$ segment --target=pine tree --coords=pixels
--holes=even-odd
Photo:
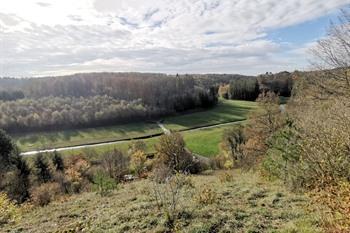
[[[52,159],[52,162],[54,166],[57,171],[63,171],[64,169],[64,162],[61,156],[58,152],[57,153],[55,150],[54,155]]]
[[[36,156],[34,163],[35,175],[36,173],[37,181],[40,183],[45,183],[51,180],[52,176],[50,171],[49,166],[42,154],[38,154],[40,155]]]

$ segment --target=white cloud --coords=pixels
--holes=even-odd
[[[287,0],[282,2],[278,0],[171,0],[60,0],[5,0],[0,2],[0,76],[9,75],[17,76],[65,74],[75,72],[98,71],[135,71],[174,72],[235,72],[253,74],[270,70],[275,71],[285,69],[303,68],[306,64],[297,60],[303,56],[301,48],[296,52],[284,44],[271,41],[266,38],[268,31],[304,22],[324,15],[348,3],[350,0]]]

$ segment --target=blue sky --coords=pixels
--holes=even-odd
[[[267,38],[277,42],[282,42],[293,43],[301,45],[308,42],[315,41],[326,34],[329,25],[331,20],[336,21],[336,13],[334,12],[324,16],[302,23],[275,30],[268,32]]]
[[[308,51],[318,39],[324,36],[330,19],[336,17],[340,8],[349,5],[349,0],[219,0],[75,0],[5,0],[0,2],[0,76],[13,76],[17,77],[32,76],[60,75],[83,72],[98,72],[102,71],[115,72],[131,71],[137,72],[190,73],[226,73],[257,74],[268,71],[275,72],[286,70],[292,71],[297,69],[302,70],[310,69]]]

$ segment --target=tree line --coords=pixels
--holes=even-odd
[[[95,77],[89,75],[82,77],[78,75],[70,77],[33,79],[19,81],[17,83],[28,82],[26,86],[18,91],[24,93],[24,97],[9,101],[0,100],[0,127],[10,132],[16,132],[59,129],[77,127],[90,127],[132,122],[156,118],[175,113],[197,108],[207,108],[213,106],[217,103],[217,96],[215,88],[205,88],[196,86],[192,77],[187,76],[183,77],[175,76],[164,77],[160,76],[147,76],[134,78],[128,77],[116,78],[112,76]]]
[[[272,92],[280,96],[289,97],[291,96],[293,85],[293,78],[298,72],[291,73],[287,72],[282,72],[274,74],[266,72],[268,73],[254,77],[245,77],[237,78],[233,79],[226,83],[221,84],[219,88],[219,94],[222,98],[229,99],[233,99],[253,101],[257,99],[259,95],[263,93]]]

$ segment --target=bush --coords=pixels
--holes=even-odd
[[[110,177],[116,179],[117,181],[121,181],[125,175],[129,173],[129,158],[126,156],[120,151],[116,149],[112,150],[114,151],[109,151],[102,155],[101,164],[102,167],[107,173]]]
[[[213,204],[216,200],[217,195],[215,191],[212,188],[205,186],[201,188],[196,192],[196,196],[194,196],[194,198],[197,202],[198,203],[202,205],[206,205]]]
[[[230,182],[234,181],[233,180],[233,174],[229,172],[223,172],[225,173],[221,173],[219,176],[219,179],[221,183]]]
[[[242,159],[240,161],[240,167],[247,169],[255,168],[260,165],[265,156],[268,149],[268,141],[272,135],[280,129],[287,123],[284,116],[279,107],[279,100],[278,96],[273,93],[268,92],[260,95],[257,101],[260,108],[260,110],[255,112],[249,116],[249,122],[244,129],[244,134],[247,139],[245,143],[242,147],[243,154],[242,155]]]
[[[313,202],[313,206],[318,206],[320,203],[327,207],[327,211],[323,211],[324,223],[326,229],[330,232],[347,232],[350,228],[350,182],[340,182],[336,185],[329,186],[323,189],[317,188],[308,193],[312,198]]]
[[[217,169],[223,169],[227,170],[232,169],[234,168],[234,164],[232,158],[226,153],[222,151],[222,152],[213,159],[214,167]]]
[[[143,140],[137,140],[139,141],[134,141],[129,145],[128,152],[129,156],[130,156],[136,152],[139,151],[145,152],[147,147],[145,143],[145,142],[141,141]]]
[[[163,163],[171,169],[179,172],[188,171],[192,164],[192,157],[189,152],[185,148],[185,143],[180,133],[172,133],[170,134],[166,134],[161,136],[159,142],[156,146],[156,151],[157,159],[158,163]]]
[[[190,178],[184,174],[178,173],[174,174],[170,171],[168,174],[167,178],[163,180],[164,176],[163,171],[155,174],[161,174],[161,177],[153,176],[153,184],[151,192],[158,208],[163,214],[165,218],[165,225],[170,231],[174,230],[183,199],[191,197],[184,197],[189,194],[188,189],[194,188]]]
[[[104,172],[102,171],[97,171],[94,176],[93,178],[93,182],[94,186],[93,186],[95,191],[102,196],[105,196],[113,190],[117,188],[117,184],[116,180],[112,178]]]
[[[34,205],[39,206],[43,206],[47,205],[57,197],[61,194],[61,188],[59,184],[57,183],[45,183],[41,185],[34,188],[31,192],[31,200]]]
[[[130,165],[131,169],[136,175],[140,177],[145,171],[145,166],[147,159],[146,155],[143,151],[139,150],[136,150],[131,156],[131,160]]]
[[[11,201],[5,193],[1,192],[0,193],[0,226],[6,224],[15,222],[19,220],[21,216],[21,212],[19,208],[15,205],[15,203]]]
[[[91,166],[89,161],[86,159],[81,155],[76,155],[78,156],[74,156],[70,157],[67,161],[67,165],[66,166],[67,168],[64,173],[66,178],[67,184],[69,191],[75,193],[79,192],[85,188],[87,188],[87,184],[89,183],[88,178],[89,180],[88,172]]]
[[[238,164],[241,160],[243,156],[243,145],[246,141],[242,126],[237,128],[225,129],[223,135],[221,146],[222,151],[232,158],[233,164]]]

